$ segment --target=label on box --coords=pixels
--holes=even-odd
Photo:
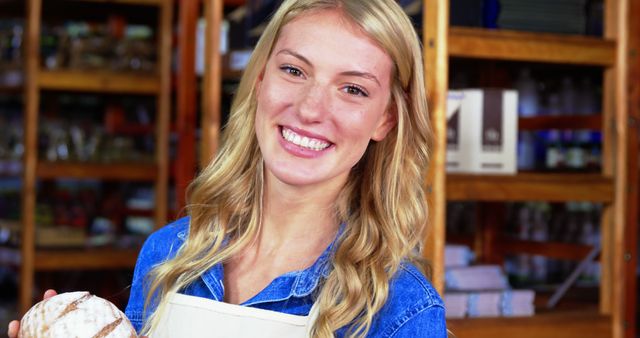
[[[448,172],[489,173],[496,173],[511,174],[516,172],[517,113],[517,92],[513,90],[487,89],[470,89],[449,92],[447,103],[447,159],[446,164]]]

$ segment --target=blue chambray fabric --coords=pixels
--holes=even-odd
[[[405,263],[391,281],[388,300],[381,310],[376,315],[367,337],[375,338],[390,337],[400,338],[419,337],[447,337],[444,302],[423,274],[415,266]],[[334,247],[335,240],[320,256],[313,265],[305,270],[290,272],[276,278],[264,290],[240,305],[304,316],[308,315],[321,282],[331,271],[331,254]],[[150,235],[141,249],[134,272],[129,302],[125,311],[135,328],[140,331],[146,317],[151,309],[147,309],[147,314],[143,313],[146,292],[145,277],[152,267],[174,256],[187,238],[189,226],[189,218],[182,218],[164,227]],[[220,263],[202,274],[200,279],[184,289],[180,293],[222,301],[224,293],[223,276],[223,267]],[[337,337],[345,337],[346,327],[335,332]]]

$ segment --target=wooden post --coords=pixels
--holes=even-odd
[[[205,0],[204,12],[207,24],[205,38],[205,70],[202,95],[202,118],[201,125],[202,135],[200,157],[200,167],[204,168],[214,158],[218,148],[219,142],[221,123],[221,102],[222,60],[220,52],[220,44],[221,26],[223,11],[223,0]]]
[[[425,242],[424,257],[432,263],[433,283],[437,290],[442,293],[444,289],[444,252],[446,221],[445,167],[446,137],[446,102],[448,86],[448,34],[449,2],[445,0],[424,0],[423,5],[423,31],[424,59],[430,119],[434,138],[429,171],[426,178],[426,183],[428,187],[429,225]]]
[[[637,79],[640,79],[640,23],[634,13],[640,12],[640,1],[630,1],[627,13],[628,27],[628,48],[627,52],[628,60],[628,74],[627,78],[628,88],[628,113],[629,117],[627,149],[628,156],[627,161],[627,183],[628,187],[627,206],[627,217],[625,235],[626,240],[624,257],[625,283],[625,301],[624,318],[625,338],[636,338],[637,283],[635,271],[638,259],[638,250],[637,245],[639,220],[638,216],[639,208],[639,175],[640,129],[640,83]]]
[[[197,81],[195,71],[196,30],[198,21],[200,1],[179,1],[179,31],[178,48],[179,54],[178,58],[179,62],[177,78],[177,114],[176,118],[177,148],[175,159],[175,185],[177,204],[177,210],[181,210],[185,205],[185,192],[188,185],[193,178],[196,168],[196,137],[195,133],[196,117],[196,85]]]
[[[25,70],[26,74],[25,91],[24,144],[25,148],[22,196],[22,212],[21,261],[20,278],[19,309],[20,314],[24,314],[31,306],[34,281],[35,239],[35,210],[37,193],[36,188],[36,172],[38,159],[37,146],[38,113],[39,107],[39,91],[37,85],[39,73],[39,55],[42,2],[41,0],[29,0],[27,4],[26,37],[26,55]]]
[[[625,280],[624,260],[626,212],[626,205],[628,198],[627,183],[627,126],[628,122],[627,107],[627,59],[628,47],[627,22],[628,4],[627,0],[607,0],[605,4],[605,37],[615,39],[617,51],[615,66],[606,70],[605,74],[603,118],[605,147],[603,171],[605,175],[614,177],[615,193],[613,204],[605,209],[602,231],[603,254],[602,252],[603,268],[601,290],[601,312],[610,314],[612,319],[612,337],[617,338],[624,337],[624,288],[620,286],[620,282]]]
[[[171,106],[170,107],[171,87],[171,61],[172,39],[172,21],[173,5],[171,0],[164,0],[159,9],[158,32],[158,54],[159,56],[158,71],[160,75],[160,89],[157,98],[156,141],[155,157],[158,170],[158,174],[155,183],[155,216],[156,229],[162,226],[167,222],[168,206],[169,157],[168,151],[169,139],[169,125]]]

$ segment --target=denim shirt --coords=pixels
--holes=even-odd
[[[397,338],[432,337],[436,338],[447,337],[444,304],[437,292],[423,274],[412,264],[403,264],[390,282],[388,299],[385,304],[375,316],[367,337],[373,338],[392,337]],[[264,289],[241,305],[303,316],[308,315],[321,282],[331,272],[331,254],[333,247],[333,242],[320,256],[313,265],[304,270],[287,273],[276,278]],[[144,324],[143,321],[150,313],[142,314],[147,288],[143,286],[145,275],[156,265],[170,258],[174,257],[188,235],[189,219],[183,218],[162,228],[149,236],[142,248],[135,268],[129,301],[125,313],[138,332]],[[224,289],[223,280],[223,264],[218,264],[202,274],[201,278],[180,292],[223,302]],[[336,332],[337,337],[344,337],[348,327],[343,327]]]

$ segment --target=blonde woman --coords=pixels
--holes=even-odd
[[[420,45],[410,21],[394,0],[285,0],[273,17],[257,45],[241,81],[219,155],[190,186],[188,215],[150,235],[139,255],[126,313],[140,334],[162,337],[167,329],[186,337],[190,324],[172,322],[184,297],[204,297],[217,306],[205,324],[211,337],[228,337],[230,331],[233,337],[446,337],[443,302],[426,277],[419,253],[427,218],[423,177],[428,163],[429,129]]]

